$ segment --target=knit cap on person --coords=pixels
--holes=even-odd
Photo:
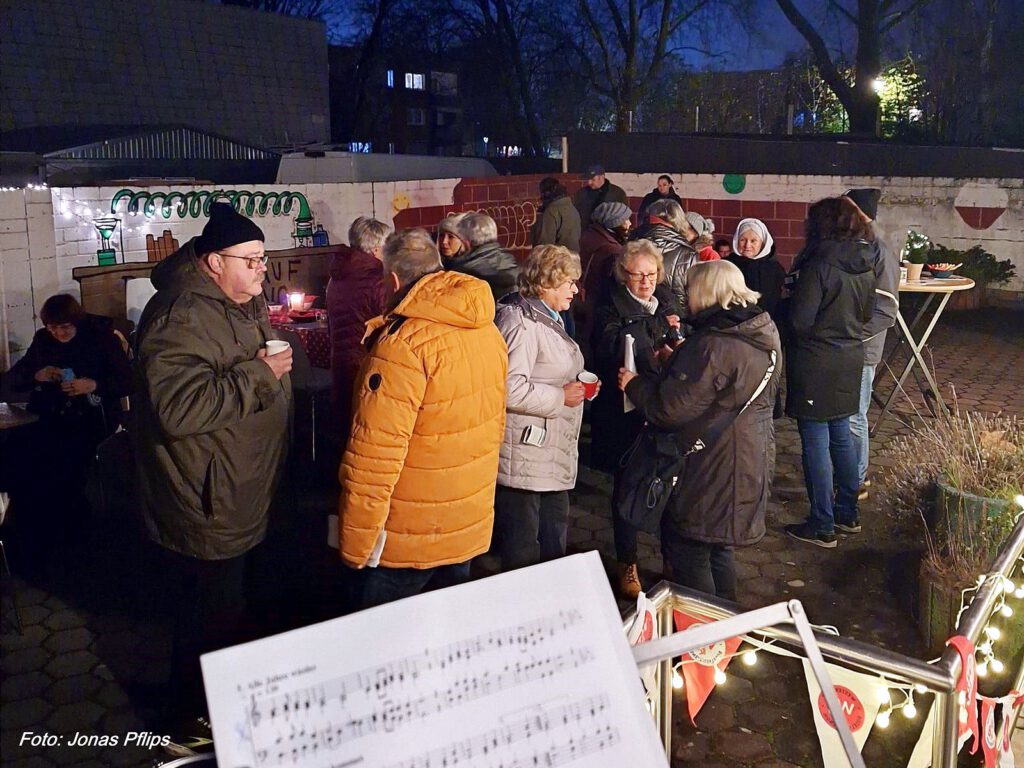
[[[844,196],[848,198],[855,203],[866,216],[873,221],[876,219],[878,203],[881,195],[881,190],[877,188],[857,188],[848,190]]]
[[[448,233],[461,238],[458,227],[459,223],[464,217],[465,213],[460,213],[444,217],[438,225],[438,236],[442,233]]]
[[[238,213],[230,203],[216,202],[210,206],[210,217],[196,243],[196,255],[203,255],[243,243],[253,241],[266,241],[262,229],[248,218]]]
[[[686,213],[685,216],[689,224],[696,231],[697,237],[714,234],[714,225],[711,219],[707,219],[700,214],[692,211]]]
[[[626,221],[631,218],[632,212],[628,205],[618,202],[605,202],[596,206],[591,214],[591,221],[593,221],[609,230],[614,229]]]

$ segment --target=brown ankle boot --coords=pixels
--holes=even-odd
[[[619,564],[619,591],[621,596],[626,599],[635,600],[643,589],[639,579],[637,567],[636,563],[628,564]]]

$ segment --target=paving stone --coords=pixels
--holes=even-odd
[[[2,663],[3,673],[9,675],[40,670],[50,661],[51,657],[44,649],[36,647],[18,650],[5,654]]]
[[[85,619],[77,612],[69,608],[65,608],[60,610],[55,610],[44,622],[47,627],[52,630],[65,630],[77,628],[85,626]]]
[[[54,653],[66,653],[72,651],[85,649],[89,646],[93,638],[92,634],[86,627],[80,627],[73,629],[67,629],[56,632],[48,638],[44,644],[45,648]]]
[[[82,674],[69,677],[64,677],[58,680],[46,691],[46,699],[55,705],[70,704],[82,700],[91,699],[97,690],[101,687],[102,681],[93,675],[87,674]]]
[[[26,628],[32,625],[41,624],[49,617],[51,611],[45,604],[41,603],[36,605],[21,606],[20,611],[22,623]]]
[[[788,719],[787,708],[764,702],[755,701],[736,708],[736,717],[738,724],[762,733],[770,732],[781,723]]]
[[[673,738],[672,749],[673,761],[679,760],[686,761],[703,761],[707,757],[711,742],[710,734],[699,732]]]
[[[21,731],[25,729],[41,729],[41,725],[52,710],[51,706],[40,698],[36,697],[13,703],[6,703],[0,710],[0,722],[5,731]]]
[[[745,679],[736,674],[731,674],[727,671],[727,681],[724,685],[720,685],[716,687],[714,695],[722,700],[731,704],[741,704],[754,698],[753,686],[750,680]],[[729,670],[733,667],[730,665]]]
[[[36,671],[11,676],[6,678],[2,685],[3,702],[5,706],[17,701],[34,697],[40,696],[52,682],[51,678],[41,671]]]
[[[83,650],[64,654],[47,663],[46,670],[52,677],[65,677],[89,673],[96,665],[97,661],[95,655],[88,651]]]
[[[3,633],[0,637],[0,648],[5,653],[17,650],[41,646],[49,635],[48,630],[41,624],[23,625],[21,634],[15,631]]]
[[[719,688],[712,695],[698,713],[695,719],[697,728],[699,731],[712,733],[732,728],[735,722],[733,710],[729,703],[722,701],[717,698]],[[684,708],[682,716],[686,716]]]
[[[746,733],[741,730],[733,730],[716,734],[713,742],[716,753],[745,762],[767,757],[772,754],[772,745],[763,734],[755,733]]]
[[[97,703],[90,701],[78,701],[71,704],[62,705],[55,710],[46,721],[48,729],[53,732],[71,735],[77,731],[86,732],[94,732],[104,711]]]

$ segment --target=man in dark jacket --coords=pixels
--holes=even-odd
[[[669,175],[662,175],[658,177],[656,188],[646,195],[642,200],[638,210],[638,221],[641,226],[646,223],[646,219],[650,205],[659,200],[673,200],[684,208],[682,200],[674,191],[674,181]]]
[[[336,424],[343,449],[347,441],[350,428],[353,386],[360,364],[365,356],[365,348],[362,342],[367,321],[383,313],[385,302],[381,253],[389,228],[386,224],[369,217],[360,217],[354,220],[349,230],[350,248],[332,257],[326,301],[329,320],[331,346],[332,397]]]
[[[505,295],[515,290],[519,267],[513,255],[502,248],[498,240],[498,232],[496,222],[488,215],[481,213],[469,213],[462,218],[458,225],[460,237],[470,244],[471,250],[444,261],[445,269],[471,275],[487,282],[496,301]]]
[[[874,259],[875,289],[876,299],[872,317],[865,326],[864,359],[861,381],[859,411],[849,418],[858,455],[859,499],[867,498],[869,481],[867,477],[869,462],[869,428],[867,415],[871,400],[876,366],[881,362],[887,330],[895,324],[899,308],[899,293],[900,265],[898,255],[886,246],[875,220],[881,191],[876,188],[850,189],[845,196],[855,203],[872,225],[875,237],[871,244]]]
[[[615,202],[628,205],[628,199],[624,190],[606,179],[604,167],[600,165],[591,165],[583,176],[586,183],[574,196],[573,202],[580,216],[581,230],[585,230],[590,222],[592,213],[599,204]]]
[[[134,439],[139,475],[141,509],[149,535],[160,547],[175,590],[176,613],[171,675],[171,728],[182,728],[184,737],[202,737],[202,723],[189,722],[205,709],[198,655],[237,640],[235,635],[244,604],[244,582],[248,554],[266,535],[270,501],[278,481],[285,450],[290,396],[291,349],[270,356],[264,344],[273,337],[262,290],[266,269],[262,230],[225,203],[215,203],[203,232],[154,269],[151,276],[157,292],[144,309],[138,329]],[[187,755],[190,745],[176,738],[167,751]]]

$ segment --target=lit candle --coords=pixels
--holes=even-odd
[[[294,311],[301,311],[303,308],[305,300],[305,296],[304,292],[293,292],[289,294],[289,308]]]

